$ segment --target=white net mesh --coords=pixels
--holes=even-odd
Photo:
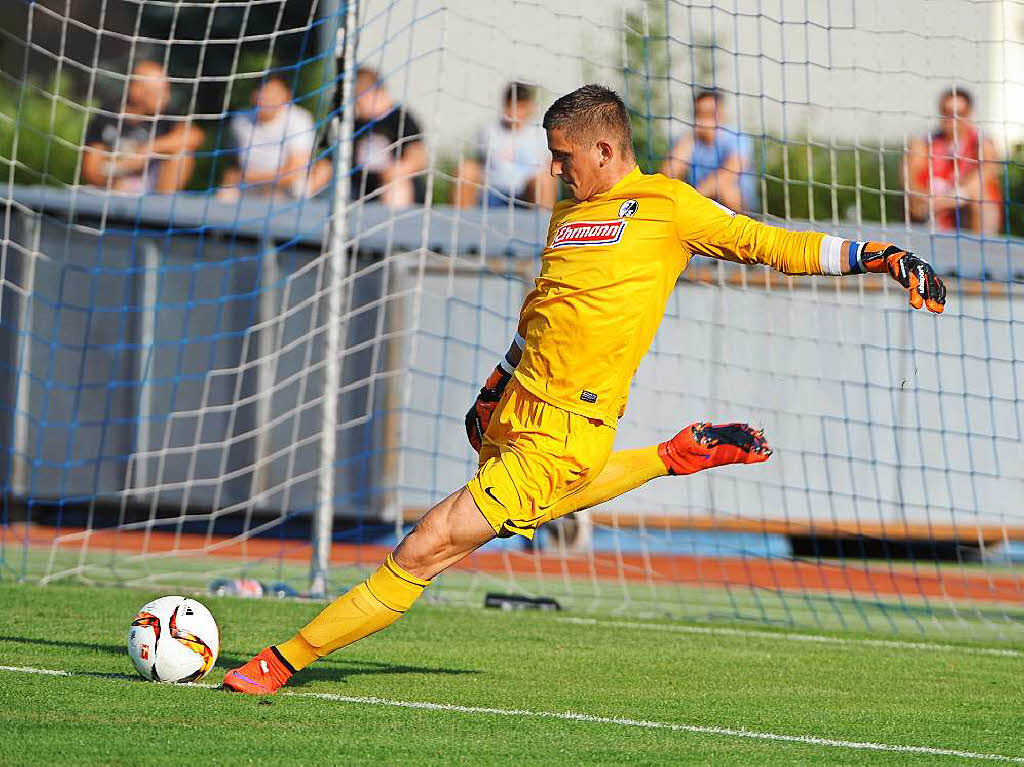
[[[494,542],[431,589],[439,598],[477,601],[486,589],[557,597],[573,607],[810,625],[1016,634],[1020,620],[1021,454],[1019,188],[1021,4],[945,0],[920,8],[857,0],[824,2],[450,3],[362,0],[350,18],[347,5],[254,0],[234,3],[26,3],[0,37],[0,153],[5,165],[1,337],[5,503],[0,562],[10,577],[204,585],[216,578],[250,577],[303,589],[329,556],[336,588],[377,562],[411,520],[471,476],[476,457],[463,436],[462,415],[507,344],[545,240],[550,194],[538,117],[552,98],[591,80],[617,87],[633,113],[638,158],[648,172],[679,156],[674,171],[698,185],[724,153],[738,154],[740,203],[751,214],[791,226],[906,244],[949,275],[953,300],[941,319],[908,314],[901,293],[876,280],[793,279],[696,260],[670,299],[664,323],[634,383],[631,410],[619,426],[619,447],[654,444],[693,420],[747,420],[764,425],[776,453],[769,464],[657,481],[542,534],[528,551],[518,540]],[[707,88],[718,93],[720,144],[702,148],[693,97]],[[961,116],[950,132],[941,110]]]

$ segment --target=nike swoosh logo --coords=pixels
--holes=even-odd
[[[249,683],[261,688],[269,691],[269,688],[265,685],[237,671],[233,671],[234,675]]]
[[[485,487],[484,490],[486,494],[490,497],[503,508],[506,508],[502,502],[494,495],[492,491],[493,487]]]

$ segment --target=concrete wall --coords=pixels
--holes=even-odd
[[[175,222],[165,231],[110,217],[104,224],[55,216],[60,203],[83,214],[87,202],[63,193],[15,189],[13,197],[50,210],[46,216],[15,205],[4,241],[4,289],[0,313],[0,388],[10,394],[0,415],[5,488],[16,496],[61,505],[101,502],[193,512],[210,508],[243,521],[252,510],[305,511],[314,505],[323,391],[325,296],[320,250],[303,244],[300,215],[290,236],[281,219],[270,237],[255,204],[248,209],[254,223],[229,231],[187,229],[190,199],[153,198],[146,215]],[[678,516],[711,514],[792,522],[898,522],[1023,525],[1024,341],[1020,242],[936,237],[925,231],[872,231],[860,236],[908,242],[944,272],[982,278],[958,283],[943,317],[907,312],[904,295],[880,277],[796,280],[768,285],[763,271],[698,260],[691,269],[714,267],[711,282],[682,281],[670,299],[660,331],[635,380],[630,410],[620,426],[620,447],[652,444],[694,420],[747,420],[764,426],[777,453],[765,466],[729,468],[683,480],[661,480],[617,502],[613,508]],[[427,506],[466,481],[474,467],[462,416],[511,337],[522,297],[532,282],[539,246],[537,216],[531,213],[472,219],[445,208],[407,212],[408,222],[368,205],[352,212],[351,242],[361,253],[346,281],[336,505],[338,515],[393,519],[403,509]]]
[[[617,445],[624,448],[654,444],[693,420],[746,421],[763,425],[776,454],[762,466],[727,468],[689,478],[658,480],[606,508],[668,515],[779,520],[797,525],[828,522],[1024,525],[1024,449],[1021,444],[1024,415],[1024,338],[1019,321],[1022,297],[953,296],[943,317],[909,313],[899,291],[836,290],[834,280],[795,280],[790,288],[764,290],[754,269],[747,287],[681,282],[670,300],[658,335],[633,384],[630,409],[621,423]],[[475,464],[461,427],[462,414],[513,333],[523,282],[494,274],[483,279],[449,281],[440,276],[424,279],[410,389],[402,483],[407,505],[424,505],[463,484]],[[486,295],[486,307],[472,303],[481,292]]]
[[[207,509],[239,518],[255,510],[306,511],[315,505],[321,429],[326,325],[321,250],[241,233],[236,237],[208,233],[174,237],[144,229],[120,228],[112,220],[104,233],[32,214],[17,215],[5,246],[3,323],[0,346],[5,364],[0,379],[11,393],[0,417],[5,458],[3,484],[10,494],[52,507],[99,504],[196,514]],[[338,513],[350,517],[365,514],[376,491],[374,468],[374,373],[380,365],[378,320],[384,269],[362,261],[364,268],[350,280],[346,290],[349,309],[343,339],[336,477]]]

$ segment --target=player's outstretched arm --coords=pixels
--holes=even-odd
[[[522,356],[524,345],[522,337],[517,334],[508,351],[485,382],[472,406],[465,416],[465,425],[468,439],[472,447],[479,452],[492,415],[497,406],[512,375]]]
[[[918,256],[891,243],[873,242],[856,242],[811,231],[793,231],[755,221],[744,215],[737,214],[710,200],[684,184],[679,184],[677,191],[677,224],[680,239],[690,252],[739,263],[767,265],[788,275],[846,275],[870,272],[887,273],[909,292],[909,302],[913,308],[942,313],[946,301],[946,288],[931,266]]]

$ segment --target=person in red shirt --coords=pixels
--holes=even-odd
[[[939,99],[940,123],[935,133],[912,140],[905,158],[904,177],[911,219],[917,222],[934,221],[936,228],[944,230],[966,229],[983,234],[995,234],[1001,230],[1003,221],[1003,201],[999,154],[994,143],[977,128],[972,119],[973,99],[970,93],[960,88],[952,88],[943,92]]]

